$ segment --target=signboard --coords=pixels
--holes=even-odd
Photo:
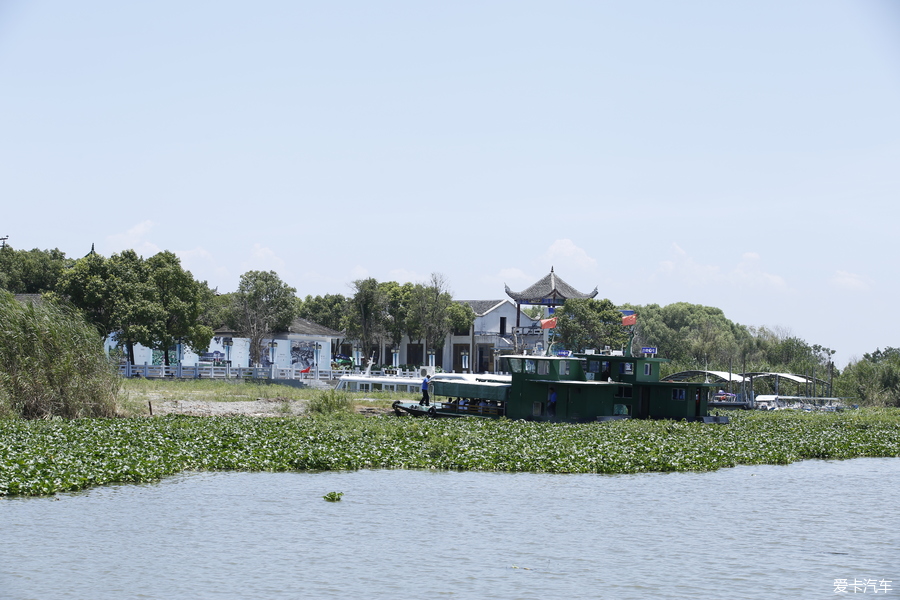
[[[654,355],[658,353],[658,348],[656,347],[642,347],[641,352],[644,354],[652,354]]]

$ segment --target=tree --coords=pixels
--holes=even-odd
[[[59,280],[67,266],[71,266],[72,262],[66,258],[64,253],[58,249],[48,250],[40,250],[36,248],[29,251],[15,250],[9,245],[0,248],[0,287],[16,294],[37,294],[56,291]]]
[[[105,338],[116,329],[115,320],[114,305],[110,291],[111,276],[107,259],[100,255],[92,253],[76,261],[72,268],[64,272],[59,282],[58,293],[69,300],[73,306],[81,310],[85,317],[101,334]]]
[[[177,343],[183,343],[198,353],[208,348],[213,332],[211,327],[201,324],[199,320],[204,308],[204,289],[207,284],[196,281],[189,271],[183,269],[177,256],[170,251],[163,251],[151,257],[147,262],[149,280],[155,289],[156,302],[159,306],[155,313],[161,317],[151,325],[147,341],[153,346],[163,351],[165,364],[169,365],[169,349]]]
[[[405,283],[401,285],[396,282],[392,281],[379,284],[387,300],[384,328],[384,340],[393,348],[399,348],[403,338],[407,331],[407,321],[415,287],[412,283]]]
[[[297,316],[337,331],[341,331],[344,327],[344,318],[348,310],[349,300],[341,294],[327,294],[323,296],[315,296],[307,295],[304,300],[297,299]],[[337,353],[343,340],[339,339],[333,349],[333,353]]]
[[[442,345],[447,335],[451,330],[450,308],[454,303],[445,279],[441,274],[433,273],[428,284],[416,284],[413,289],[407,319],[407,331],[411,339],[424,340],[426,350]]]
[[[564,347],[578,352],[590,348],[602,348],[606,346],[613,348],[621,348],[628,342],[628,336],[621,324],[622,314],[609,299],[598,300],[587,298],[567,299],[565,304],[554,313],[557,320],[555,333]]]
[[[370,357],[372,351],[384,334],[387,299],[383,289],[373,277],[354,281],[352,285],[355,292],[348,302],[348,309],[345,315],[344,324],[348,337],[358,340],[362,344],[363,354],[366,358]]]
[[[476,314],[470,305],[464,302],[452,302],[448,308],[448,314],[450,322],[450,330],[456,332],[469,331],[476,318]]]
[[[110,333],[114,333],[118,344],[125,347],[128,360],[132,365],[135,361],[134,344],[139,343],[148,347],[153,345],[153,335],[158,323],[165,319],[164,307],[159,303],[157,290],[150,276],[148,263],[132,250],[126,250],[119,254],[114,254],[106,261],[107,283],[105,294],[105,300],[111,307]]]
[[[283,331],[288,329],[296,314],[296,289],[285,284],[274,271],[248,271],[241,276],[238,289],[232,296],[232,300],[229,323],[240,334],[250,339],[250,357],[253,364],[260,364],[261,348],[264,339],[271,336],[275,331]]]

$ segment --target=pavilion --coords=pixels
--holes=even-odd
[[[508,296],[516,302],[517,314],[517,321],[516,326],[520,327],[519,318],[522,305],[538,305],[552,307],[564,304],[567,299],[580,298],[594,298],[598,293],[597,286],[590,294],[583,293],[568,284],[555,274],[552,266],[549,274],[522,292],[514,292],[505,284],[505,289]]]

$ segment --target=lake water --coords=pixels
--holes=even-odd
[[[881,582],[865,592],[882,597],[900,597],[900,458],[810,461],[784,466],[747,466],[713,472],[605,476],[391,471],[304,473],[188,473],[155,484],[111,486],[49,498],[0,499],[0,599],[128,599],[465,598],[539,599],[574,598],[656,599],[663,598],[835,598],[835,579]],[[345,492],[341,502],[329,503],[321,497],[331,491]]]

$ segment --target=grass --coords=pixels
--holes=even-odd
[[[322,414],[341,410],[334,391],[311,388],[298,388],[266,381],[222,380],[169,380],[136,378],[122,380],[117,405],[117,414],[125,417],[145,416],[149,414],[148,401],[190,401],[225,402],[250,401],[261,399],[277,399],[282,401],[281,411],[285,416],[291,413],[290,403],[296,401],[307,401],[313,412]],[[341,392],[339,397],[347,399],[346,403],[351,410],[362,405],[387,409],[395,399],[410,399],[418,395],[383,392]]]
[[[111,483],[154,481],[184,470],[292,471],[388,468],[570,473],[636,473],[658,471],[706,471],[743,464],[783,464],[806,459],[844,459],[867,456],[900,457],[900,409],[865,409],[841,413],[807,413],[790,411],[730,413],[734,421],[728,426],[669,421],[619,421],[607,423],[569,424],[503,420],[366,417],[343,413],[285,418],[220,417],[210,418],[177,416],[156,418],[49,420],[0,420],[0,495],[45,495]]]

